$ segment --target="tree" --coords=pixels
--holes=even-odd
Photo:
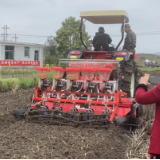
[[[54,37],[50,36],[46,39],[48,40],[45,42],[44,52],[44,56],[56,56],[57,54],[57,43]]]
[[[54,66],[52,65],[57,66],[59,63],[59,57],[57,56],[46,56],[44,60],[45,62],[44,61],[45,65],[48,64],[51,66]]]
[[[75,17],[70,17],[66,19],[62,22],[62,26],[56,33],[56,40],[58,45],[57,48],[59,52],[63,57],[67,57],[66,56],[70,50],[78,48],[83,49],[85,49],[84,48],[80,40],[79,28],[80,24],[80,20],[76,20]],[[83,27],[83,37],[84,41],[86,44],[87,46],[89,43],[89,39],[91,38],[85,30],[86,28],[84,24]]]
[[[44,63],[47,64],[54,65],[58,65],[59,61],[59,56],[57,50],[57,43],[54,37],[50,36],[49,38],[48,36],[46,43],[45,41],[44,54]]]

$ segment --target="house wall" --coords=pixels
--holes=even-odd
[[[39,55],[41,56],[39,56],[40,66],[43,67],[43,49],[44,48],[40,47]]]
[[[34,61],[34,58],[35,50],[38,50],[39,52],[39,56],[40,66],[43,66],[43,47],[35,46],[31,46],[27,45],[29,46],[16,45],[11,45],[16,47],[14,47],[14,60],[18,60],[16,61],[20,60],[29,61]],[[5,60],[5,44],[0,44],[0,60]],[[24,51],[25,47],[29,47],[30,51],[29,49],[29,57],[27,57],[24,55]]]

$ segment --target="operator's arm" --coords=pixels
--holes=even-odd
[[[160,103],[160,82],[156,87],[148,91],[147,90],[147,86],[143,84],[139,84],[136,91],[136,95],[135,98],[136,96],[136,101],[140,104],[149,104],[156,103]]]
[[[108,35],[108,43],[109,45],[112,41],[111,37]]]
[[[131,40],[130,45],[131,49],[134,49],[136,46],[136,35],[133,31],[131,34]]]
[[[95,35],[93,40],[93,44],[94,48],[96,44],[96,39],[97,39]]]
[[[129,50],[130,49],[131,39],[132,41],[131,34],[129,33],[127,33],[125,40],[125,42],[123,48],[124,49]]]
[[[141,104],[149,104],[156,103],[160,103],[160,83],[154,88],[148,91],[147,90],[147,84],[149,84],[148,82],[149,78],[149,74],[145,74],[144,77],[141,77],[140,82],[141,83],[137,86],[136,91],[136,101]]]

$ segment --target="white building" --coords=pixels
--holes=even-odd
[[[28,43],[13,42],[5,41],[0,41],[0,67],[12,66],[13,67],[32,67],[43,66],[43,45]]]

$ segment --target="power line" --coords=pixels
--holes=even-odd
[[[17,34],[19,36],[24,36],[37,37],[48,37],[50,36],[45,36],[41,35],[43,36],[39,35],[29,35]]]
[[[138,33],[135,35],[156,35],[160,34],[160,31],[153,31],[151,32],[144,32]],[[109,35],[112,37],[118,37],[122,35],[120,35]],[[92,37],[94,37],[93,34]]]
[[[18,37],[16,35],[16,33],[14,37],[11,37],[15,39],[15,43]]]
[[[20,34],[16,34],[16,35],[17,36],[27,38],[35,38],[33,37],[46,38],[51,36],[43,35],[28,35]],[[159,35],[160,33],[160,31],[152,31],[148,32],[143,32],[135,34],[137,35],[141,35],[139,36],[144,35]],[[2,28],[3,30],[4,28],[4,34],[1,35],[4,36],[4,40],[7,40],[7,37],[5,37],[9,35],[9,33],[8,35],[6,30],[10,28],[7,27],[7,25]],[[111,37],[118,37],[122,35],[120,35],[111,35]],[[13,35],[14,35],[14,39],[15,37],[15,34],[10,34]],[[94,37],[93,34],[92,37]],[[15,38],[19,38],[17,37]],[[15,40],[16,42],[16,39]]]
[[[12,39],[13,38],[15,39],[15,43],[16,42],[18,38],[15,33],[15,32],[12,31],[12,29],[9,30],[13,33],[10,35],[13,35]]]
[[[46,38],[50,36],[45,36],[31,35],[33,36],[29,35],[22,35],[16,34],[20,37],[29,38],[36,38],[34,37],[41,38]],[[149,34],[135,34],[139,36],[144,35],[156,35],[160,34],[160,33],[149,33],[151,34],[147,33]],[[112,37],[119,37],[122,35],[109,35]],[[91,36],[94,37],[94,35]],[[61,36],[64,37],[66,36]]]
[[[19,37],[26,38],[36,38],[34,37],[41,38],[46,38],[50,36],[39,36],[37,35],[33,36],[27,35],[23,35],[15,34],[19,36]],[[143,35],[141,36],[146,35],[159,35],[160,33],[154,33],[156,34],[150,33],[152,34],[136,34],[136,35],[140,36]],[[112,37],[119,37],[122,35],[109,35]],[[10,35],[16,35],[14,34],[7,34]],[[93,37],[96,35],[91,35]],[[66,36],[61,36],[64,37]],[[1,36],[3,36],[2,34]],[[15,38],[15,37],[14,36],[14,38]]]
[[[151,32],[142,32],[135,35],[155,35],[160,34],[160,31],[153,31]],[[24,36],[31,37],[48,37],[50,36],[38,35],[30,35],[16,34],[19,36],[23,36],[26,37]],[[111,35],[113,37],[120,36],[122,35]],[[157,33],[156,34],[156,32],[157,32]],[[92,36],[93,36],[93,35],[92,34]]]
[[[140,32],[143,33],[149,33],[160,32],[160,31],[152,31],[148,32]]]

